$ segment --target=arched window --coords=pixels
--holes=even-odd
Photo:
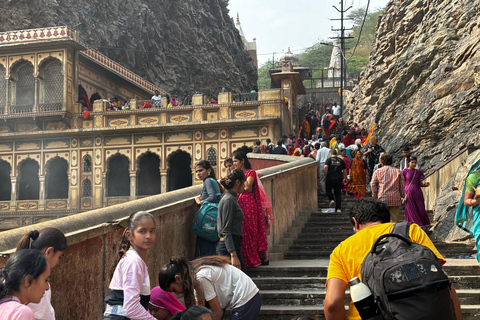
[[[91,179],[90,181],[87,177],[82,183],[82,196],[85,197],[91,197],[92,195],[92,188]]]
[[[91,156],[87,154],[83,158],[83,173],[88,173],[92,172],[92,160]]]
[[[11,180],[10,176],[11,172],[11,167],[9,163],[5,161],[1,160],[0,161],[0,201],[10,201],[11,199]]]
[[[48,164],[45,182],[46,182],[46,199],[68,199],[68,190],[69,186],[68,177],[68,163],[64,158],[56,157],[48,162]]]
[[[108,168],[106,177],[107,183],[107,197],[120,196],[130,196],[130,188],[129,165],[129,160],[126,156],[119,154],[115,154],[110,160],[108,164]]]
[[[12,113],[19,113],[32,112],[35,101],[35,80],[33,75],[34,69],[32,64],[28,61],[24,61],[15,66],[12,73],[13,77],[13,81],[10,81],[12,97],[11,103],[12,107],[10,111]]]
[[[217,166],[217,156],[216,149],[215,149],[212,147],[207,150],[207,159],[212,166]]]
[[[147,152],[140,157],[138,162],[137,181],[137,195],[153,195],[161,193],[161,189],[160,164],[160,157],[152,152]]]
[[[39,111],[57,111],[62,110],[63,104],[63,98],[64,78],[62,72],[62,64],[58,59],[53,59],[47,62],[46,62],[41,73],[39,84]]]
[[[6,74],[6,70],[5,70],[4,66],[0,65],[0,114],[4,114],[5,113],[6,103],[6,99],[7,97],[6,92],[7,82],[5,78]]]
[[[191,156],[186,152],[181,150],[177,150],[177,151],[170,155],[168,163],[169,167],[168,174],[168,191],[170,191],[192,186],[191,160]]]
[[[26,159],[22,164],[19,171],[20,173],[18,181],[19,186],[18,193],[18,200],[39,200],[39,164],[34,160],[30,159]]]

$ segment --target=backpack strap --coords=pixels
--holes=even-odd
[[[217,181],[216,180],[212,178],[207,178],[212,182],[215,192],[215,194],[218,200],[220,198],[221,194],[219,190]]]
[[[406,222],[400,222],[395,224],[393,228],[391,233],[392,233],[404,236],[406,239],[410,239],[409,234],[410,224],[411,226],[412,222],[408,222],[404,221]]]

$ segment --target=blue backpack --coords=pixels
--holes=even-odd
[[[195,215],[193,223],[192,230],[196,235],[202,239],[212,242],[217,242],[219,239],[217,229],[217,221],[219,202],[216,203],[204,201],[199,209]],[[207,178],[210,179],[214,187],[217,199],[221,198],[221,194],[219,191],[217,182],[212,178]]]

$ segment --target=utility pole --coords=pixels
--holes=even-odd
[[[349,8],[344,9],[344,0],[340,0],[340,11],[337,7],[333,6],[340,14],[340,19],[330,19],[333,20],[340,20],[341,25],[340,29],[335,29],[334,30],[332,26],[332,31],[340,31],[340,36],[335,38],[340,40],[341,61],[340,80],[340,116],[344,115],[343,114],[344,108],[344,101],[343,96],[346,79],[346,72],[347,62],[345,58],[345,39],[354,38],[349,36],[345,36],[345,31],[353,29],[345,29],[344,24],[344,20],[351,20],[344,17],[345,13],[352,8],[352,6],[348,7]],[[335,75],[335,69],[334,72]]]

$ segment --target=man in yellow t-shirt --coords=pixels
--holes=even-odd
[[[358,201],[349,214],[356,233],[338,245],[331,254],[327,278],[327,291],[324,306],[325,316],[327,320],[345,319],[344,295],[350,279],[357,277],[361,278],[361,264],[364,258],[370,250],[373,243],[379,236],[391,232],[394,224],[390,222],[390,214],[386,205],[383,201],[372,198],[365,198]],[[411,224],[409,232],[410,241],[426,246],[431,249],[438,258],[442,265],[446,262],[445,258],[440,254],[424,231],[417,224]],[[455,308],[457,319],[461,319],[461,313],[457,295],[452,285],[451,295]],[[350,300],[348,316],[348,320],[361,320],[361,319],[352,301]]]

